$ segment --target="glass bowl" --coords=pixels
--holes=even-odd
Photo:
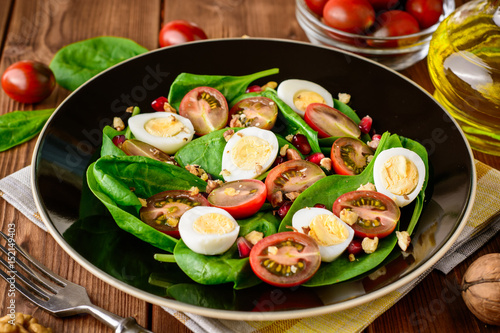
[[[443,9],[443,13],[436,24],[415,34],[395,37],[388,37],[382,38],[358,34],[348,33],[328,26],[315,14],[309,9],[304,0],[296,0],[296,16],[300,26],[304,31],[308,39],[314,44],[332,47],[352,52],[370,59],[387,66],[395,70],[402,70],[425,58],[428,53],[430,41],[433,33],[437,28],[440,22],[455,10],[455,4],[454,0],[444,0]],[[393,44],[397,42],[398,47],[386,47],[383,45]]]

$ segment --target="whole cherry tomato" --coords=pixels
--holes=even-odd
[[[384,12],[377,17],[377,21],[375,24],[375,29],[372,35],[380,38],[400,36],[408,35],[420,32],[419,24],[416,19],[409,13],[399,10],[392,10],[390,11]],[[385,47],[389,48],[403,46],[399,45],[406,42],[397,40],[384,41],[370,40],[366,42],[371,46],[376,47]]]
[[[323,14],[323,9],[328,0],[305,0],[306,5],[308,6],[311,11],[320,16],[324,15]]]
[[[17,101],[23,103],[36,103],[40,102],[49,96],[52,92],[56,84],[54,74],[48,66],[40,62],[27,60],[17,62],[8,67],[3,74],[1,80],[2,87],[8,96]]]
[[[184,20],[174,20],[164,25],[160,32],[159,37],[159,43],[161,47],[169,46],[189,42],[191,41],[207,39],[207,36],[203,30],[197,25],[195,23]]]
[[[361,34],[372,25],[375,20],[375,12],[370,3],[366,0],[329,0],[326,4],[323,11],[323,18],[325,23],[333,28],[352,33]]]
[[[405,7],[406,11],[416,18],[418,22],[421,29],[425,29],[437,23],[443,11],[443,0],[408,0]]]

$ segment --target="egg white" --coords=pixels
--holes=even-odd
[[[203,206],[197,206],[186,211],[180,218],[178,227],[181,238],[189,249],[197,253],[207,255],[215,255],[225,253],[234,243],[238,236],[240,227],[234,218],[226,211],[217,207]],[[196,231],[193,227],[195,221],[202,216],[210,213],[214,213],[222,215],[230,219],[234,224],[234,229],[226,234],[203,234]]]
[[[222,175],[225,181],[232,181],[244,179],[252,179],[257,177],[270,168],[277,156],[279,149],[279,145],[276,136],[273,132],[255,127],[248,127],[237,132],[229,139],[225,146],[222,158]],[[232,152],[237,145],[244,137],[256,137],[265,141],[270,146],[271,150],[269,156],[264,162],[260,164],[261,168],[258,170],[251,161],[247,161],[254,166],[249,169],[240,168],[233,159]]]
[[[406,148],[391,148],[381,152],[376,158],[373,169],[374,183],[376,190],[394,200],[399,207],[402,207],[407,205],[413,201],[421,190],[425,180],[426,170],[424,162],[418,154]],[[401,195],[397,195],[389,191],[384,185],[382,178],[382,170],[385,163],[388,159],[394,156],[398,156],[401,155],[406,157],[406,158],[414,163],[418,172],[418,181],[416,186],[412,192],[406,196]]]
[[[192,140],[194,133],[194,129],[190,120],[177,114],[166,112],[154,112],[152,113],[147,113],[135,115],[128,120],[129,127],[136,139],[147,143],[159,149],[167,154],[171,155],[188,143]],[[165,118],[173,116],[183,124],[187,129],[187,131],[180,131],[177,135],[170,137],[163,137],[152,135],[145,130],[145,125],[149,120],[157,118]]]
[[[321,257],[323,262],[331,262],[338,258],[347,248],[351,242],[354,236],[354,231],[351,227],[341,220],[330,211],[323,208],[307,207],[299,210],[293,215],[292,220],[292,224],[293,228],[302,233],[304,233],[303,228],[308,228],[313,220],[316,216],[325,214],[334,216],[336,220],[346,227],[349,233],[347,239],[339,244],[328,246],[323,246],[318,244],[320,251]]]
[[[295,106],[294,101],[294,97],[298,91],[312,91],[322,96],[325,101],[325,104],[333,108],[333,97],[326,89],[319,85],[313,82],[305,80],[293,79],[282,81],[277,88],[277,93],[278,97],[282,100],[288,105],[297,113],[304,118],[305,112],[300,110]]]

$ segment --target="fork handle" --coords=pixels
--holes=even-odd
[[[88,306],[85,306],[84,311],[114,329],[114,333],[154,333],[151,331],[146,329],[139,325],[133,317],[124,318],[101,308],[92,304]]]

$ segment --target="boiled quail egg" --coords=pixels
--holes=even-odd
[[[252,179],[257,177],[269,169],[276,158],[279,150],[279,145],[276,137],[273,132],[255,127],[248,127],[237,132],[229,139],[224,149],[222,160],[222,170],[221,174],[225,181],[233,181],[243,179]]]
[[[277,89],[277,95],[282,100],[301,116],[304,117],[307,106],[312,103],[321,103],[333,107],[333,99],[331,94],[326,89],[315,83],[306,80],[292,79],[281,82]]]
[[[155,147],[168,154],[173,154],[182,147],[192,140],[194,133],[194,129],[190,120],[186,118],[176,114],[168,112],[154,112],[135,115],[128,120],[129,127],[136,139],[147,143]]]
[[[219,208],[206,206],[200,206],[189,209],[181,216],[178,227],[181,238],[189,249],[197,253],[205,255],[215,255],[225,253],[234,243],[238,236],[240,227],[234,218],[224,210]]]
[[[402,207],[413,201],[421,190],[425,179],[426,170],[424,162],[418,154],[406,148],[392,148],[383,151],[377,156],[374,164],[373,173],[376,190],[394,200],[398,206]]]
[[[322,261],[327,262],[331,262],[338,258],[347,248],[354,236],[354,230],[330,211],[323,208],[310,208],[306,207],[297,211],[293,216],[292,221],[293,228],[300,232],[308,235],[315,240],[319,247]]]

